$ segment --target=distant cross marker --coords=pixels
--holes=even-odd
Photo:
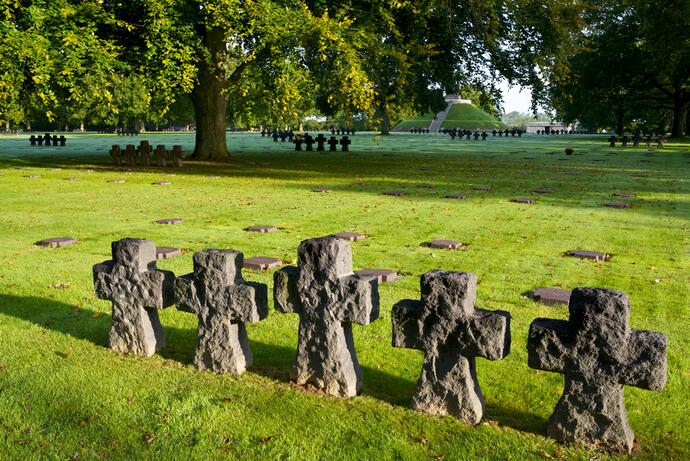
[[[477,275],[468,273],[434,270],[423,274],[421,281],[421,300],[403,300],[392,307],[393,346],[421,350],[425,356],[422,369],[412,401],[412,409],[435,415],[452,415],[471,424],[476,424],[481,420],[484,409],[484,401],[476,375],[475,357],[483,357],[492,360],[501,360],[510,352],[510,313],[501,311],[489,311],[475,308]]]

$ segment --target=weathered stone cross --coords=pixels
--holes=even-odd
[[[298,250],[298,267],[288,266],[274,273],[274,298],[276,311],[287,313],[296,313],[300,315],[298,348],[290,376],[300,385],[309,383],[334,396],[353,396],[359,392],[362,380],[362,372],[358,363],[353,339],[351,322],[366,325],[378,318],[379,312],[378,282],[374,276],[359,276],[352,273],[352,249],[347,241],[332,236],[302,241]]]
[[[156,245],[152,240],[126,238],[112,243],[112,255],[113,259],[93,266],[94,283],[96,296],[100,299],[110,300],[113,305],[111,329],[109,336],[109,347],[117,351],[149,356],[165,346],[165,339],[157,310],[168,307],[173,304],[173,289],[174,273],[156,269]]]
[[[435,415],[452,415],[471,424],[477,424],[483,416],[484,401],[476,375],[475,357],[483,357],[492,360],[499,360],[508,355],[510,348],[510,313],[502,311],[489,311],[475,308],[477,276],[471,273],[431,270],[421,277],[421,300],[402,300],[392,308],[393,346],[417,349],[425,352],[425,358],[412,402],[412,409]]]
[[[175,279],[175,300],[177,309],[195,314],[199,318],[197,342],[194,364],[198,369],[211,369],[217,373],[242,374],[252,363],[252,355],[244,322],[256,322],[268,317],[268,292],[265,284],[244,281],[241,272],[243,265],[243,253],[234,250],[212,249],[205,249],[193,255],[194,272]]]
[[[592,448],[626,452],[630,452],[633,446],[634,435],[628,423],[623,398],[624,384],[652,390],[660,390],[665,386],[667,369],[667,337],[659,332],[629,329],[630,301],[626,294],[615,289],[577,288],[572,291],[569,305],[570,317],[568,321],[540,318],[533,321],[530,327],[528,342],[528,365],[533,368],[565,374],[564,392],[548,422],[546,435],[563,442],[579,443]]]

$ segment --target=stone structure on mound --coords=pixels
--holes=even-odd
[[[298,267],[288,266],[274,273],[274,307],[278,312],[299,314],[299,340],[296,357],[292,366],[291,375],[298,385],[311,384],[331,395],[345,397],[357,395],[361,387],[362,372],[357,360],[352,333],[352,323],[367,325],[379,317],[378,282],[374,276],[360,276],[353,274],[351,246],[347,241],[332,236],[302,241],[298,250]]]
[[[626,294],[618,290],[589,288],[575,288],[572,293],[569,304],[569,321],[539,318],[530,325],[528,343],[528,365],[532,368],[565,374],[564,392],[548,422],[547,435],[559,441],[581,444],[589,448],[628,453],[633,449],[634,436],[628,422],[623,399],[624,385],[653,390],[662,390],[666,382],[667,366],[667,337],[659,332],[629,329],[630,301]]]
[[[194,314],[199,318],[194,365],[199,369],[210,369],[217,373],[241,374],[251,365],[253,358],[246,331],[245,322],[256,322],[268,317],[268,293],[266,284],[247,282],[242,278],[243,254],[239,251],[219,249],[205,249],[194,253],[193,260],[194,272],[176,279],[174,289],[177,309]]]
[[[113,259],[93,266],[93,274],[95,293],[98,298],[112,301],[112,322],[109,337],[109,347],[115,351],[150,356],[165,346],[165,339],[158,315],[158,309],[163,309],[173,304],[173,292],[174,274],[169,271],[157,270],[156,265],[156,245],[152,240],[126,238],[112,243],[112,255]]]
[[[499,360],[508,355],[510,348],[510,313],[502,311],[489,311],[475,308],[477,275],[469,273],[434,270],[423,274],[421,281],[421,300],[404,300],[394,305],[392,310],[393,346],[417,349],[425,353],[422,370],[412,402],[412,409],[435,415],[452,415],[471,424],[477,424],[483,416],[484,401],[476,375],[475,357],[483,357],[492,360]]]

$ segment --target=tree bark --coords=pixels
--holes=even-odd
[[[625,125],[624,121],[624,113],[625,112],[621,111],[617,114],[617,128],[616,128],[618,136],[623,136],[624,134],[624,129]]]
[[[192,100],[195,112],[196,128],[196,142],[193,157],[202,160],[223,160],[229,157],[226,141],[226,121],[225,117],[228,101],[228,93],[224,90],[227,82],[225,69],[226,49],[225,33],[222,29],[206,27],[204,38],[204,44],[209,54],[208,59],[203,56],[199,58],[198,67],[198,82],[192,92]]]
[[[687,106],[684,100],[677,94],[674,98],[673,118],[671,134],[671,138],[683,138],[683,127],[685,124],[685,118],[687,115]]]
[[[388,114],[387,111],[384,111],[382,116],[381,125],[381,135],[389,135],[390,133],[390,119]]]

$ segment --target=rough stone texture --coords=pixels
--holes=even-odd
[[[73,238],[63,237],[58,237],[56,238],[51,238],[43,239],[37,242],[36,241],[36,245],[41,246],[47,246],[53,248],[66,246],[77,243],[77,240]]]
[[[246,331],[245,322],[256,322],[268,317],[268,290],[265,284],[245,281],[242,276],[243,254],[235,250],[205,249],[193,255],[194,272],[176,279],[174,286],[175,300],[177,309],[195,314],[198,318],[197,344],[193,364],[199,369],[210,369],[217,373],[242,374],[252,363],[253,358]]]
[[[332,237],[325,237],[303,241],[298,250],[298,267],[288,266],[274,273],[274,300],[276,310],[283,313],[297,313],[300,317],[297,354],[290,375],[299,386],[310,383],[330,395],[346,397],[356,395],[361,388],[362,372],[357,360],[352,333],[352,323],[366,325],[378,318],[379,314],[378,282],[374,276],[359,276],[352,273],[352,256],[350,244],[344,240]]]
[[[333,235],[333,237],[334,237],[350,241],[354,241],[354,242],[366,239],[368,237],[365,235],[360,233],[346,232],[341,232]]]
[[[568,305],[571,294],[572,291],[567,289],[551,288],[540,288],[532,291],[530,294],[531,298],[547,306],[554,306],[560,304]]]
[[[156,259],[170,259],[177,256],[181,255],[181,249],[173,247],[156,247]]]
[[[389,192],[384,192],[383,195],[394,196],[404,196],[405,194],[405,192],[401,191],[387,191]]]
[[[471,424],[476,424],[481,420],[484,409],[484,401],[476,374],[475,357],[483,357],[492,360],[500,360],[510,352],[510,313],[501,311],[489,311],[475,308],[477,275],[469,273],[434,270],[423,274],[421,281],[421,300],[403,300],[392,307],[392,346],[422,350],[425,354],[422,369],[411,405],[413,409],[434,415],[452,415]]]
[[[460,194],[448,194],[450,195],[446,195],[445,198],[456,199],[466,199],[467,197],[467,196]]]
[[[173,289],[174,273],[156,269],[156,246],[152,240],[126,238],[112,243],[113,260],[94,265],[93,270],[95,293],[98,298],[111,301],[113,306],[111,330],[109,336],[109,347],[115,351],[149,356],[165,346],[165,338],[159,319],[157,310],[168,307],[174,303]]]
[[[266,233],[278,231],[278,228],[275,226],[259,225],[257,226],[251,226],[244,229],[246,231],[253,232]]]
[[[491,187],[479,186],[475,187],[472,188],[475,190],[486,191],[490,191],[492,190]]]
[[[618,290],[589,288],[575,288],[570,299],[568,321],[540,318],[533,321],[530,327],[527,347],[528,363],[531,368],[565,374],[564,392],[548,422],[546,435],[562,442],[582,444],[590,448],[629,453],[633,447],[634,435],[628,423],[623,399],[624,385],[659,391],[665,386],[667,370],[667,337],[659,332],[629,329],[630,302],[626,294]]]
[[[396,271],[388,269],[378,269],[375,268],[371,269],[363,269],[355,272],[356,275],[361,276],[372,276],[376,277],[379,283],[388,283],[396,281],[399,277]]]
[[[244,260],[244,267],[249,269],[260,270],[266,270],[275,268],[279,267],[283,264],[281,260],[277,258],[269,257],[252,257]]]
[[[437,249],[458,249],[462,246],[461,242],[449,240],[433,240],[428,243],[429,247]]]
[[[609,202],[605,203],[606,207],[622,209],[625,208],[629,208],[632,206],[628,203],[622,202]]]
[[[173,224],[184,223],[184,219],[178,218],[167,218],[163,219],[157,220],[152,223],[156,224],[169,225]]]
[[[585,250],[571,250],[564,255],[568,256],[572,256],[581,259],[591,259],[599,261],[603,261],[609,259],[610,257],[608,254],[601,252]]]

